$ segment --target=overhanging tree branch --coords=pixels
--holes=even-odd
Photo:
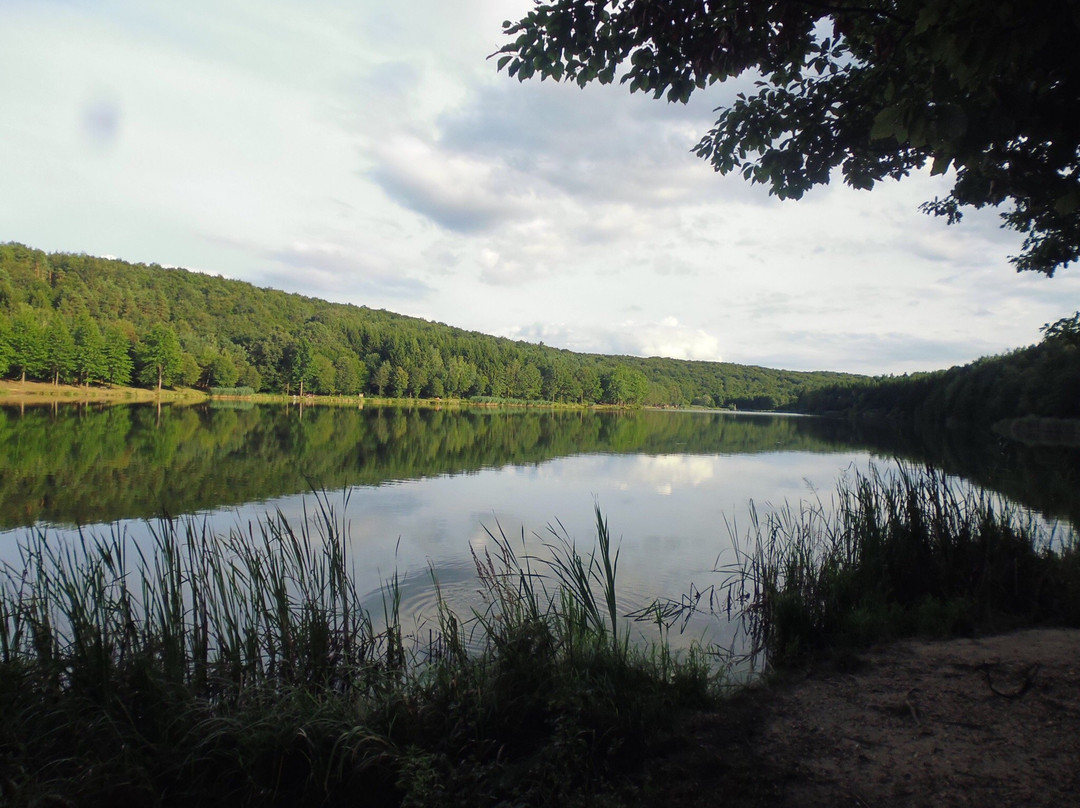
[[[951,194],[924,204],[922,210],[956,223],[964,208],[1001,206],[1003,226],[1025,234],[1023,252],[1012,259],[1017,268],[1051,274],[1080,257],[1080,121],[1074,112],[1080,102],[1080,61],[1073,56],[1080,33],[1080,2],[1059,0],[1033,5],[1026,0],[885,0],[852,6],[811,0],[636,1],[598,0],[538,2],[523,20],[503,24],[512,41],[498,51],[498,67],[521,80],[535,77],[586,83],[612,83],[618,75],[630,90],[682,102],[709,85],[757,70],[763,77],[754,95],[739,94],[693,150],[722,174],[736,171],[782,198],[797,198],[839,172],[852,187],[869,189],[884,178],[900,179],[930,163],[934,175],[956,169]],[[831,18],[834,31],[823,32],[820,22]]]

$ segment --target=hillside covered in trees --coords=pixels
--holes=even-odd
[[[1045,326],[1040,343],[997,356],[983,358],[969,364],[937,372],[871,379],[857,379],[804,391],[794,408],[803,412],[829,414],[872,414],[892,418],[911,418],[921,421],[943,421],[948,419],[987,424],[1000,420],[1030,416],[1057,418],[1080,418],[1080,313]]]
[[[788,407],[806,392],[825,385],[847,384],[860,378],[838,373],[784,371],[725,363],[584,354],[481,334],[387,312],[260,288],[218,276],[74,254],[50,254],[12,243],[0,245],[0,377],[72,383],[217,388],[246,387],[256,391],[431,398],[488,397],[585,403],[684,405],[769,409]]]

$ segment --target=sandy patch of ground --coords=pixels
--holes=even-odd
[[[706,804],[824,806],[1053,806],[1076,805],[1080,794],[1080,631],[1043,629],[978,639],[904,642],[867,652],[852,672],[824,671],[755,692],[740,700],[735,715],[699,715],[684,730],[682,740],[648,777],[657,802],[688,805]]]

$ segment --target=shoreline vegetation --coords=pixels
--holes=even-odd
[[[0,572],[0,800],[9,805],[346,805],[363,793],[369,805],[631,805],[662,801],[665,783],[640,779],[685,716],[699,711],[752,723],[729,697],[727,672],[706,647],[675,656],[663,642],[643,647],[631,643],[617,604],[618,550],[599,510],[591,549],[553,532],[546,558],[517,554],[518,543],[499,532],[473,554],[481,603],[471,616],[455,614],[437,594],[437,611],[410,637],[402,628],[397,575],[388,578],[381,614],[365,612],[351,580],[347,529],[326,495],[316,495],[319,506],[302,526],[271,515],[249,531],[214,536],[191,520],[161,522],[152,547],[130,548],[121,535],[85,536],[73,546],[53,546],[44,531],[31,533],[20,546],[21,562]],[[842,660],[870,644],[899,637],[964,635],[1034,625],[1080,626],[1080,554],[1075,533],[1050,535],[1038,521],[995,496],[969,493],[940,473],[910,469],[842,481],[830,508],[818,501],[756,517],[740,539],[738,556],[718,572],[717,603],[728,597],[773,671],[828,657]],[[659,601],[638,616],[669,630],[687,607],[685,601]]]
[[[997,356],[984,357],[965,365],[939,371],[862,379],[823,386],[801,393],[795,408],[803,412],[837,416],[852,416],[894,423],[935,424],[989,428],[994,424],[1018,420],[1080,420],[1080,337],[1080,311],[1042,327],[1043,337],[1039,343]]]
[[[437,408],[534,408],[550,410],[622,410],[635,408],[627,404],[581,403],[492,397],[460,398],[399,398],[364,395],[332,395],[269,393],[252,392],[239,394],[219,393],[194,388],[152,389],[135,387],[57,384],[46,382],[0,380],[0,406],[60,404],[69,405],[92,404],[137,404],[148,403],[193,404],[209,402],[236,402],[254,404],[278,404],[310,406]],[[724,411],[711,408],[703,411],[714,412]]]
[[[187,388],[158,390],[121,386],[92,386],[57,384],[47,382],[0,380],[0,406],[19,405],[66,404],[124,404],[160,402],[165,403],[196,403],[209,400],[209,395],[203,391]]]
[[[86,393],[49,395],[114,400],[118,393],[89,392],[112,384],[187,396],[183,389],[246,388],[260,395],[353,397],[438,402],[517,403],[716,408],[852,416],[923,425],[959,423],[987,427],[1002,420],[1028,417],[1080,419],[1080,312],[1044,326],[1040,343],[943,371],[876,377],[825,371],[792,371],[722,362],[586,354],[492,336],[361,306],[333,303],[180,269],[63,253],[50,254],[15,243],[0,244],[0,379],[80,384]],[[149,400],[141,393],[123,393],[133,400]]]
[[[853,374],[778,370],[732,363],[586,354],[492,336],[362,306],[335,303],[179,269],[62,253],[49,254],[14,243],[0,244],[0,378],[62,383],[132,385],[148,388],[246,388],[263,393],[378,396],[399,399],[484,399],[586,404],[726,407],[771,409],[792,404],[807,389],[857,379]]]

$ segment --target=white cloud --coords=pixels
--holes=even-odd
[[[658,322],[644,322],[637,320],[624,320],[613,326],[581,326],[558,323],[535,322],[527,326],[517,326],[505,330],[501,335],[533,342],[541,342],[582,352],[642,356],[663,356],[681,359],[712,361],[722,361],[719,338],[702,329],[680,325],[676,318],[668,317]]]
[[[1080,277],[1070,268],[1053,280],[1014,273],[1005,258],[1019,250],[1020,238],[999,228],[993,211],[970,214],[954,228],[918,213],[918,203],[941,193],[949,180],[920,174],[863,194],[836,184],[814,190],[798,203],[781,203],[737,177],[719,177],[690,151],[736,85],[713,87],[684,106],[627,94],[624,88],[512,81],[485,58],[502,43],[501,20],[528,12],[529,0],[469,0],[454,6],[423,0],[408,4],[319,0],[304,5],[246,0],[165,5],[105,0],[94,4],[8,2],[0,13],[0,99],[1,237],[52,250],[65,249],[199,268],[286,289],[400,311],[490,333],[520,336],[578,350],[676,356],[792,367],[894,372],[947,365],[1034,341],[1039,326],[1080,308]]]
[[[645,356],[661,356],[679,359],[721,361],[720,342],[718,338],[702,329],[682,326],[675,317],[667,317],[657,323],[644,323],[633,320],[624,321],[612,337],[618,353]]]
[[[490,230],[500,224],[520,217],[524,211],[524,194],[507,181],[507,172],[501,171],[498,165],[468,156],[442,152],[414,137],[401,137],[374,149],[373,158],[376,165],[369,174],[385,193],[401,205],[426,217],[449,230],[466,234]]]

